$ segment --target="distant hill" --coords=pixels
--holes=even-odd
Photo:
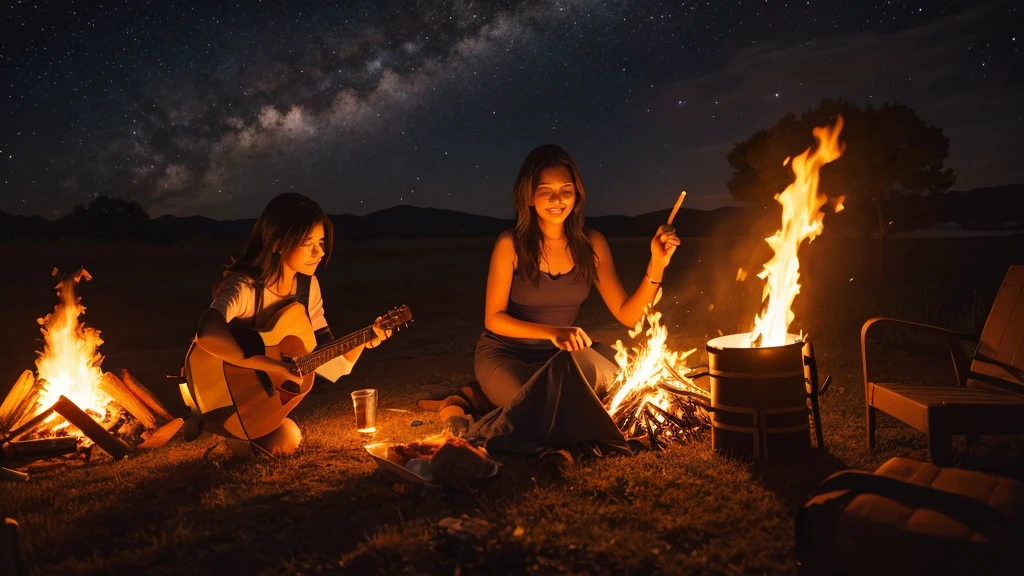
[[[919,197],[907,197],[894,199],[886,203],[887,219],[891,220],[894,231],[912,230],[950,222],[959,224],[963,227],[975,229],[1001,229],[1014,228],[1024,230],[1024,213],[1019,208],[1013,209],[1024,197],[1024,184],[1012,184],[1003,186],[979,188],[967,191],[955,191]]]
[[[399,205],[361,216],[346,214],[330,216],[335,230],[335,237],[364,239],[384,237],[492,237],[514,225],[513,220],[465,213],[441,209]],[[758,211],[750,208],[723,208],[710,211],[680,209],[674,222],[681,235],[747,234]],[[220,221],[198,216],[180,218],[165,216],[155,220],[167,236],[179,239],[201,237],[222,239],[247,237],[255,219]],[[609,215],[588,218],[587,225],[597,229],[609,236],[644,236],[652,234],[667,218],[670,211],[666,209],[636,216]]]
[[[1003,186],[951,192],[920,197],[912,196],[888,201],[885,206],[886,218],[892,221],[892,231],[912,230],[949,222],[976,229],[1011,228],[1024,230],[1024,217],[1010,209],[1024,196],[1024,183]],[[331,216],[337,237],[363,239],[379,237],[455,237],[494,236],[513,225],[512,220],[432,208],[398,205],[362,216],[343,214]],[[706,211],[682,208],[673,222],[680,236],[720,236],[771,233],[776,223],[765,219],[766,210],[750,207],[728,207]],[[245,219],[221,221],[201,216],[180,217],[162,216],[145,222],[149,225],[140,239],[166,241],[202,238],[213,239],[244,239],[249,234],[255,219]],[[69,216],[53,221],[36,216],[11,215],[0,211],[0,238],[51,238],[74,237],[105,238],[135,238],[139,222],[133,222],[130,234],[111,234],[108,224],[104,230],[85,230]],[[634,216],[613,215],[588,218],[587,224],[609,236],[648,236],[667,220],[670,210],[666,209]]]

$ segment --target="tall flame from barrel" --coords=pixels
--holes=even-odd
[[[812,154],[810,148],[791,160],[795,179],[776,199],[782,206],[782,226],[774,235],[765,239],[775,253],[757,276],[766,280],[762,298],[763,312],[755,317],[754,328],[750,334],[752,347],[782,346],[787,343],[788,329],[794,318],[791,307],[796,296],[800,291],[798,249],[805,239],[809,242],[822,232],[824,215],[820,210],[828,201],[827,195],[818,192],[821,167],[841,156],[845,147],[837,141],[843,126],[843,117],[839,116],[834,126],[817,127],[812,131],[819,144]],[[836,212],[842,209],[841,198],[836,207]]]

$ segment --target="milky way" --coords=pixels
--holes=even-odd
[[[4,100],[0,210],[56,217],[102,193],[136,200],[154,214],[203,214],[219,218],[252,217],[273,194],[294,190],[310,194],[332,213],[364,213],[402,203],[502,216],[511,214],[511,184],[524,154],[539,143],[559,142],[577,158],[588,192],[590,214],[635,213],[670,207],[680,189],[688,189],[688,206],[707,209],[728,203],[726,153],[733,144],[788,113],[802,111],[828,95],[862,104],[901,101],[951,136],[950,164],[960,176],[956,188],[1024,181],[1024,169],[1013,151],[1024,148],[1018,51],[1020,12],[1015,2],[879,1],[841,7],[827,1],[506,1],[381,1],[293,3],[289,2],[189,3],[165,2],[8,2],[3,8],[3,70],[10,90]]]

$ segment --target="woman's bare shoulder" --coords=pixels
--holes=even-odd
[[[591,228],[587,228],[586,232],[588,238],[594,246],[600,245],[605,246],[609,243],[603,233],[595,229]]]
[[[494,248],[495,252],[510,253],[514,253],[515,243],[514,231],[510,229],[500,233],[496,239]]]
[[[516,264],[516,255],[514,237],[514,230],[504,230],[497,238],[492,253],[492,262],[503,262],[510,263],[514,268]]]

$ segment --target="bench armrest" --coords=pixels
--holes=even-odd
[[[959,387],[966,386],[969,373],[970,363],[962,345],[963,341],[978,342],[980,336],[958,332],[934,326],[892,318],[876,317],[866,321],[861,330],[861,351],[865,390],[866,392],[870,379],[867,346],[867,340],[870,332],[882,327],[895,327],[934,334],[942,337],[945,341],[953,363],[953,367]]]

